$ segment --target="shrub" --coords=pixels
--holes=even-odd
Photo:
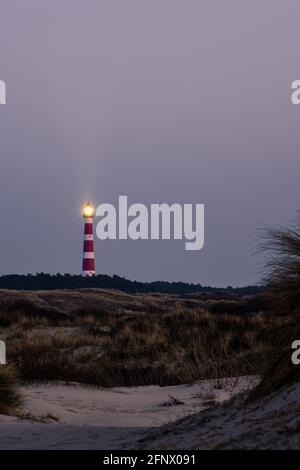
[[[18,376],[15,369],[9,365],[0,365],[0,414],[10,414],[16,411],[21,403],[21,396],[17,390]]]
[[[291,313],[300,313],[300,212],[295,222],[289,226],[282,228],[270,228],[264,229],[262,235],[263,241],[259,246],[258,251],[267,253],[265,281],[267,287],[265,297],[266,301],[272,308],[278,312]]]

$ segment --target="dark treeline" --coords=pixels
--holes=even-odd
[[[250,286],[234,288],[230,286],[224,289],[181,282],[168,282],[164,281],[146,282],[141,282],[133,281],[118,276],[98,275],[90,277],[86,277],[79,275],[63,274],[58,274],[54,275],[42,273],[38,273],[34,275],[30,274],[24,275],[6,275],[0,276],[0,289],[33,290],[75,289],[86,288],[97,288],[118,289],[130,293],[141,293],[152,292],[182,294],[201,293],[215,293],[221,291],[231,292],[238,295],[250,295],[260,293],[263,287],[255,286]]]

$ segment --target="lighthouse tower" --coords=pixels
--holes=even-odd
[[[95,275],[95,265],[94,250],[93,227],[93,220],[95,213],[94,207],[88,202],[84,207],[82,213],[85,222],[84,227],[84,236],[83,251],[82,274],[84,276],[91,276]]]

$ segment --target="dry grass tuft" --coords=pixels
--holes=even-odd
[[[10,414],[15,413],[17,409],[21,403],[21,397],[18,391],[17,392],[18,375],[14,367],[7,365],[0,365],[0,414]]]
[[[109,387],[157,384],[162,386],[193,382],[197,380],[251,374],[262,374],[276,344],[278,336],[271,331],[280,329],[283,323],[288,321],[287,317],[275,316],[262,312],[259,299],[226,294],[223,300],[221,296],[195,295],[183,296],[156,294],[126,294],[115,291],[93,289],[80,291],[22,292],[0,291],[0,337],[6,341],[8,361],[17,367],[23,381],[56,380],[72,381]]]
[[[300,212],[295,222],[288,227],[280,228],[268,228],[263,230],[262,236],[263,240],[258,250],[267,253],[267,257],[265,279],[267,289],[265,297],[267,303],[274,311],[286,313],[300,313]]]

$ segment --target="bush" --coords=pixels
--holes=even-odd
[[[0,365],[0,414],[10,414],[16,411],[21,403],[21,396],[17,390],[18,376],[15,369],[9,365]]]
[[[265,228],[262,235],[263,239],[258,251],[266,252],[267,256],[265,279],[267,289],[265,295],[266,303],[274,310],[281,313],[300,313],[300,213],[297,219],[292,225],[282,228]]]

